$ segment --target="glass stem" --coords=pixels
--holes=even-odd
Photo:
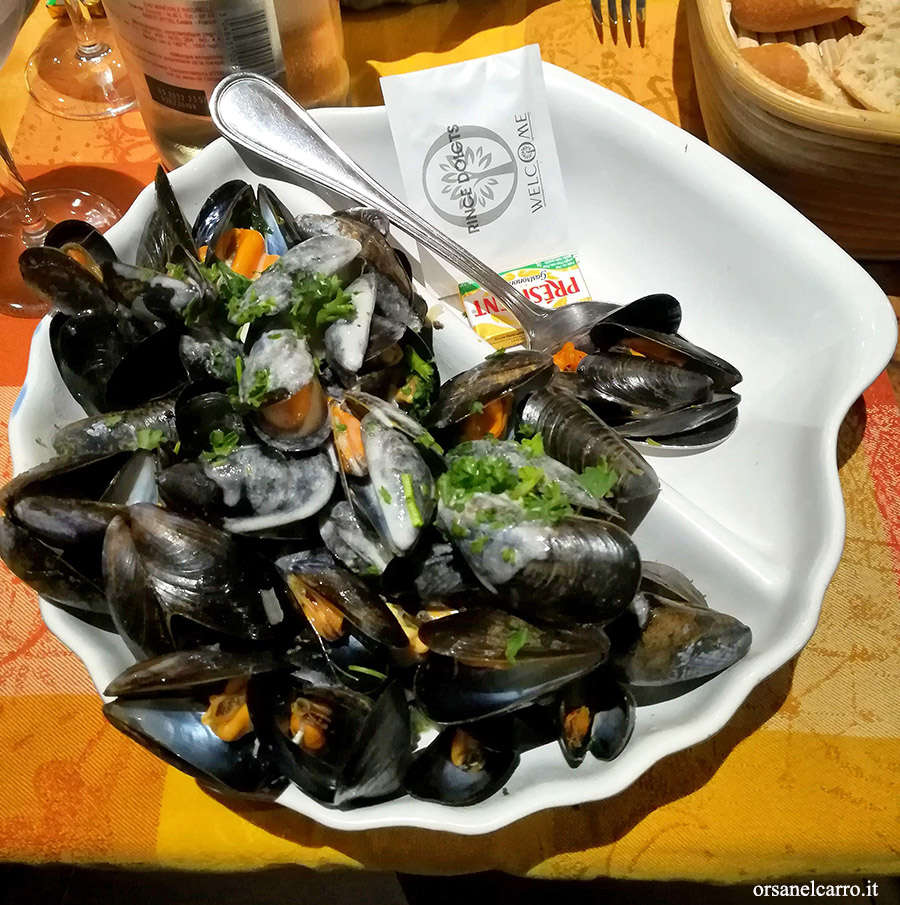
[[[98,39],[89,10],[81,0],[64,0],[71,23],[76,35],[77,45],[76,55],[82,60],[93,60],[109,52],[109,46]]]
[[[3,161],[12,179],[14,187],[22,199],[22,226],[23,240],[29,247],[41,245],[52,224],[46,216],[38,203],[33,196],[27,184],[19,172],[2,132],[0,132],[0,157]]]

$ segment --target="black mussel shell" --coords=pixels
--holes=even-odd
[[[296,225],[292,214],[278,196],[265,185],[260,184],[257,189],[257,202],[261,217],[267,228],[265,234],[267,253],[280,255],[303,240],[303,235]]]
[[[147,402],[174,394],[188,378],[179,353],[180,333],[176,328],[166,328],[155,333],[126,352],[110,375],[105,394],[103,411],[117,411],[135,408]]]
[[[211,449],[210,435],[217,429],[224,434],[237,433],[240,438],[247,437],[242,416],[236,411],[230,397],[220,389],[220,384],[210,379],[186,385],[175,402],[175,421],[178,438],[181,442],[180,455],[187,459],[194,458]]]
[[[289,668],[290,664],[282,657],[270,651],[239,652],[224,650],[217,645],[170,652],[135,663],[114,678],[103,693],[109,696],[128,697],[170,693],[263,673]]]
[[[547,353],[531,351],[517,351],[498,356],[491,356],[480,364],[453,377],[442,386],[436,402],[431,412],[431,421],[436,428],[444,428],[467,417],[474,403],[485,403],[514,391],[535,390],[549,382],[556,368],[551,356]]]
[[[104,614],[108,613],[106,598],[101,588],[94,582],[87,578],[52,549],[39,542],[30,532],[16,524],[8,516],[0,520],[0,557],[17,577],[36,591],[41,597],[54,603],[79,610]]]
[[[648,593],[677,602],[684,603],[704,608],[709,607],[705,597],[692,582],[679,570],[663,563],[647,561],[642,561],[641,590]]]
[[[736,411],[741,398],[737,393],[722,393],[713,395],[709,400],[667,412],[650,412],[635,419],[616,425],[615,431],[624,437],[638,439],[649,437],[656,438],[671,438],[677,442],[678,437],[717,423]]]
[[[467,666],[449,658],[432,654],[416,670],[414,685],[417,704],[429,718],[438,723],[450,725],[470,722],[510,712],[525,707],[545,695],[553,692],[597,667],[605,658],[605,649],[594,652],[561,655],[557,657],[517,661],[506,669],[487,668]]]
[[[12,514],[16,522],[44,543],[59,549],[76,549],[87,546],[97,548],[99,561],[99,550],[109,523],[125,509],[120,505],[46,495],[31,495],[18,500],[12,505]]]
[[[73,246],[79,246],[89,257],[91,263],[99,268],[104,262],[118,260],[116,253],[104,235],[85,221],[69,219],[58,222],[49,230],[44,240],[44,245],[66,251],[74,251]]]
[[[115,306],[97,276],[60,249],[43,246],[23,250],[19,258],[19,268],[24,282],[37,296],[63,314],[76,315],[89,311],[111,313]]]
[[[197,306],[203,292],[196,284],[162,273],[119,262],[103,264],[104,283],[113,299],[126,308],[153,333],[167,324],[179,328],[183,326],[184,314],[190,306]]]
[[[201,207],[195,219],[192,230],[193,246],[199,249],[205,246],[214,247],[219,236],[230,227],[230,217],[238,198],[244,196],[248,190],[252,193],[251,187],[244,180],[231,180],[217,187],[209,196]]]
[[[125,517],[117,517],[109,525],[105,535],[102,553],[102,572],[109,612],[117,631],[132,654],[139,660],[159,655],[174,650],[174,641],[135,545]]]
[[[634,727],[635,705],[631,697],[616,681],[611,671],[604,666],[565,688],[560,694],[557,707],[558,742],[567,762],[572,768],[580,765],[589,751],[598,759],[610,761],[621,753],[631,736]]]
[[[53,445],[57,455],[66,457],[85,456],[101,456],[121,452],[132,451],[156,439],[156,432],[162,432],[158,442],[174,443],[178,438],[176,433],[175,410],[171,399],[162,399],[134,409],[81,419],[62,427],[54,436]]]
[[[645,328],[668,334],[675,334],[681,325],[682,311],[680,303],[673,296],[663,293],[657,293],[642,297],[611,312],[604,321],[631,327]]]
[[[501,789],[519,764],[514,727],[510,718],[500,717],[469,725],[454,726],[444,729],[428,747],[417,754],[406,777],[406,788],[411,797],[453,806],[467,806],[483,801]]]
[[[116,700],[103,705],[104,715],[113,726],[171,765],[211,786],[217,791],[274,799],[283,789],[287,782],[258,749],[255,734],[251,733],[233,742],[224,742],[200,720],[208,705],[208,700],[191,697],[157,697]]]
[[[128,344],[118,331],[118,321],[113,314],[103,311],[88,311],[73,317],[56,314],[50,324],[50,340],[54,358],[64,382],[70,393],[89,415],[107,411],[106,389],[112,375],[128,350]]]

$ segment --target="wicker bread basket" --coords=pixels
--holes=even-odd
[[[900,117],[861,109],[832,107],[790,92],[760,74],[739,54],[739,46],[783,40],[813,48],[831,69],[843,43],[858,27],[846,20],[796,33],[756,36],[735,28],[731,20],[729,0],[686,0],[690,41],[699,100],[710,143],[775,190],[857,258],[900,259]]]

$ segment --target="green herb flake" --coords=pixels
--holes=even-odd
[[[185,268],[183,264],[168,263],[166,270],[168,276],[183,282],[185,281],[187,276]]]
[[[537,432],[531,438],[523,437],[519,444],[528,458],[533,458],[541,456],[545,454],[541,433]]]
[[[511,564],[515,563],[516,557],[516,553],[514,549],[507,547],[502,550],[502,558],[504,562]]]
[[[507,640],[505,652],[507,661],[510,665],[514,665],[516,661],[516,656],[528,640],[528,628],[523,625],[512,632]]]
[[[242,326],[253,322],[260,318],[276,313],[278,309],[278,301],[272,297],[258,300],[254,289],[245,295],[229,299],[227,303],[228,318],[231,323]]]
[[[658,442],[653,439],[648,437],[644,442],[648,445],[654,447],[662,447],[662,444]]]
[[[468,411],[470,415],[475,414],[479,414],[483,413],[484,404],[478,401],[473,401],[470,405]]]
[[[470,543],[470,551],[476,555],[481,553],[488,540],[488,535],[481,535]]]
[[[269,392],[269,385],[270,377],[268,369],[260,369],[254,372],[253,381],[248,391],[244,394],[246,403],[254,408],[258,408],[262,405],[263,401]]]
[[[579,481],[589,493],[598,498],[602,498],[610,494],[618,480],[618,473],[604,462],[597,465],[587,467],[578,478]]]
[[[181,442],[179,439],[175,444],[173,450],[174,454],[177,455],[179,454],[181,446]]]
[[[210,450],[202,452],[202,457],[207,461],[214,465],[221,464],[234,450],[237,446],[240,440],[239,434],[233,431],[226,433],[219,429],[211,431],[209,438]]]
[[[142,429],[137,431],[137,449],[154,450],[160,446],[164,436],[164,431],[157,429]]]
[[[404,472],[401,476],[401,482],[405,498],[406,505],[413,527],[420,528],[424,526],[424,521],[417,504],[413,487],[411,474]]]
[[[426,431],[415,438],[415,442],[426,448],[430,448],[439,455],[443,455],[444,451],[442,447],[428,431]]]
[[[243,369],[243,360],[241,356],[237,356],[235,360],[235,366],[236,378],[238,386],[240,385],[242,379]]]
[[[499,358],[503,357],[506,353],[506,348],[500,348],[486,356],[484,360],[490,360]]]
[[[341,434],[347,432],[347,425],[342,422],[334,422],[333,426],[334,432]]]
[[[451,525],[450,532],[453,537],[460,539],[465,537],[467,532],[463,527],[458,519],[455,519]]]
[[[354,664],[349,666],[348,667],[348,671],[366,675],[382,680],[387,680],[387,675],[374,669]]]
[[[379,489],[379,494],[386,504],[391,504],[392,500],[392,497],[386,486],[381,486]]]
[[[114,427],[118,424],[123,420],[123,415],[116,413],[112,413],[103,417],[103,421],[106,426],[110,428]]]
[[[322,329],[339,320],[352,320],[356,315],[356,308],[352,300],[352,296],[347,293],[337,275],[327,276],[320,274],[302,274],[295,279],[292,287],[290,317],[295,331],[301,335],[308,336],[320,333]]]

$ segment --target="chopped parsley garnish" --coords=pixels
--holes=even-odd
[[[329,276],[304,274],[294,281],[291,297],[290,317],[295,330],[302,335],[308,336],[316,333],[337,320],[352,320],[356,314],[356,308],[352,300],[352,296],[345,292],[340,279],[335,275]]]
[[[484,360],[490,360],[500,358],[506,354],[506,348],[500,348],[486,356]]]
[[[167,274],[170,277],[185,282],[187,274],[183,264],[169,263],[166,268]]]
[[[243,360],[240,355],[235,358],[235,366],[236,378],[239,386],[242,378],[243,368]]]
[[[137,449],[154,450],[161,444],[164,434],[163,430],[155,429],[141,429],[136,432],[137,436]]]
[[[396,401],[420,421],[429,411],[435,383],[435,372],[434,365],[420,356],[412,347],[408,345],[404,354],[404,361],[409,372],[405,384],[396,392]]]
[[[401,482],[405,498],[406,505],[413,527],[419,528],[424,526],[424,521],[417,504],[412,483],[412,475],[404,472],[401,476]]]
[[[600,498],[607,496],[615,486],[618,480],[618,475],[616,471],[608,466],[604,461],[596,466],[588,466],[577,480],[594,496]]]
[[[181,442],[179,439],[175,444],[173,448],[174,455],[178,455],[180,451],[181,446]]]
[[[515,562],[516,556],[515,549],[508,547],[502,550],[502,559],[507,563],[511,564]]]
[[[343,433],[347,431],[347,425],[344,423],[336,420],[333,424],[333,428],[336,433]]]
[[[488,535],[481,535],[470,543],[470,551],[476,555],[481,553],[488,540]]]
[[[483,413],[484,404],[478,401],[473,401],[469,407],[469,414],[479,414]]]
[[[511,665],[515,664],[517,655],[522,648],[527,643],[528,637],[528,631],[527,627],[523,625],[513,631],[508,638],[505,651],[507,661]]]
[[[447,471],[438,478],[437,485],[440,497],[444,505],[459,512],[476,493],[505,494],[520,505],[525,519],[554,524],[574,513],[570,500],[557,482],[549,481],[543,469],[532,466],[523,466],[515,469],[506,461],[498,456],[470,456],[455,457]],[[490,521],[498,527],[505,522],[496,518],[493,508],[477,512],[475,519],[478,524]]]
[[[422,447],[433,449],[438,455],[442,455],[444,451],[442,447],[437,442],[430,432],[426,431],[415,438],[415,442],[419,443]]]
[[[123,420],[123,416],[117,413],[113,413],[103,416],[103,422],[107,427],[112,428]]]
[[[655,447],[660,447],[663,445],[648,436],[644,441],[647,445]]]
[[[255,290],[251,290],[246,296],[246,302],[244,302],[245,296],[236,296],[229,299],[227,303],[228,319],[234,324],[243,326],[252,322],[261,317],[267,316],[276,312],[278,308],[278,302],[272,297],[257,299]]]
[[[392,500],[392,496],[388,490],[384,485],[379,488],[379,494],[386,504],[391,504]]]
[[[454,520],[451,526],[450,531],[451,535],[456,538],[462,538],[466,536],[466,530],[462,526],[459,520]]]
[[[544,448],[541,433],[536,433],[531,437],[523,437],[519,444],[528,458],[532,458],[544,455]]]
[[[237,446],[240,440],[238,433],[233,431],[226,433],[219,429],[211,431],[209,438],[210,449],[202,453],[202,457],[213,465],[220,464],[232,453]]]
[[[259,369],[254,372],[253,381],[249,389],[246,393],[242,393],[247,404],[255,408],[259,408],[269,391],[269,385],[270,377],[268,369]]]

